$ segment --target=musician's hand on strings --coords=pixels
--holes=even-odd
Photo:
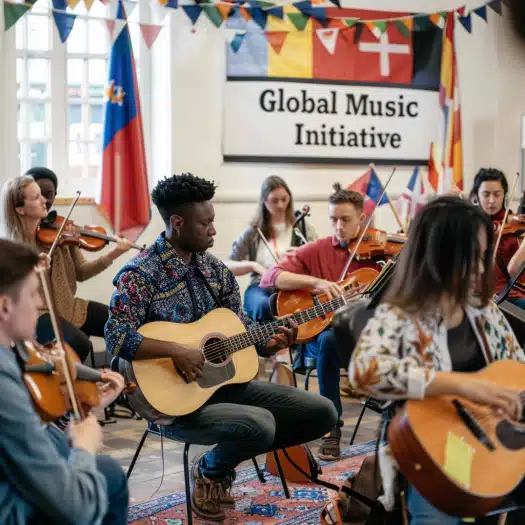
[[[185,347],[181,345],[176,345],[171,354],[173,362],[186,382],[192,382],[203,375],[204,356],[200,350]]]
[[[68,238],[72,238],[79,242],[80,238],[80,234],[79,232],[73,223],[68,222],[64,228],[62,235],[67,235]]]
[[[460,395],[476,403],[493,407],[499,414],[507,416],[515,421],[520,421],[522,413],[522,405],[518,391],[510,388],[504,387],[488,381],[473,379],[462,381],[458,386]]]
[[[280,326],[279,329],[280,333],[276,334],[268,341],[263,350],[264,356],[268,357],[285,348],[287,348],[294,343],[297,336],[298,326],[288,315],[277,319],[283,319],[287,318],[287,324],[290,326]]]
[[[110,256],[112,260],[114,260],[124,253],[130,250],[132,246],[132,242],[125,238],[120,237],[116,236],[116,246],[108,252],[108,256]]]
[[[108,370],[104,370],[101,374],[101,382],[97,384],[97,388],[100,400],[98,407],[103,409],[108,406],[114,401],[116,400],[124,388],[124,379],[120,373]]]
[[[343,295],[344,292],[342,288],[336,283],[322,279],[317,279],[314,285],[311,290],[315,294],[324,294],[328,297],[329,301],[335,297]]]

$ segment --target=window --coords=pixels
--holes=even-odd
[[[71,196],[79,189],[84,197],[95,197],[98,190],[98,177],[101,165],[107,74],[111,42],[105,18],[114,17],[114,8],[96,1],[88,13],[83,3],[79,3],[73,12],[78,15],[66,44],[61,43],[50,12],[51,0],[38,0],[30,12],[16,23],[16,71],[18,110],[17,130],[18,134],[20,167],[22,174],[32,166],[45,165],[55,170],[64,183],[59,185],[59,195]],[[148,66],[141,68],[141,62],[149,59],[149,54],[144,52],[137,19],[146,20],[148,5],[141,1],[131,14],[129,27],[131,34],[138,75],[142,69],[148,71]],[[145,127],[147,122],[148,104],[142,100]]]

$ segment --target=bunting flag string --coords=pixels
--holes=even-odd
[[[198,4],[180,5],[178,0],[156,0],[156,7],[162,11],[166,8],[173,10],[181,8],[188,18],[191,25],[195,26],[199,21],[203,10],[213,27],[231,29],[230,20],[234,19],[238,32],[229,43],[238,50],[243,42],[246,31],[263,31],[275,52],[279,53],[286,38],[283,34],[293,31],[305,31],[314,32],[330,54],[334,54],[339,34],[355,43],[359,43],[365,27],[379,40],[392,23],[407,41],[413,31],[425,31],[433,25],[442,28],[449,13],[453,13],[463,28],[469,33],[473,31],[472,12],[487,23],[489,9],[499,15],[503,14],[502,8],[503,0],[491,0],[471,10],[462,5],[451,11],[441,11],[434,13],[419,13],[392,18],[370,19],[351,18],[333,14],[338,8],[332,7],[327,10],[327,5],[338,5],[339,0],[329,0],[332,4],[327,4],[327,0],[301,0],[285,6],[266,0],[201,0]],[[62,42],[65,42],[71,33],[77,18],[102,20],[106,24],[113,41],[117,37],[123,26],[118,27],[113,17],[107,18],[91,16],[90,11],[95,0],[52,0],[52,15]],[[4,23],[6,31],[16,24],[32,7],[39,0],[27,0],[23,2],[12,0],[4,0]],[[140,32],[149,50],[154,43],[165,24],[145,24],[139,21]],[[267,27],[276,28],[274,22],[269,26],[268,18],[290,22],[279,31],[266,31]],[[137,0],[124,0],[129,15],[138,4]],[[87,15],[74,13],[75,8],[82,1],[88,11]],[[111,0],[97,0],[107,5],[111,5]],[[310,20],[314,20],[316,24],[309,24]],[[158,16],[153,19],[158,22]]]

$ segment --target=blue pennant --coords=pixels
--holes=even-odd
[[[278,18],[283,19],[284,17],[284,11],[282,6],[276,6],[266,10],[267,14],[271,15]]]
[[[258,7],[248,7],[247,10],[251,16],[253,20],[257,25],[263,29],[267,28],[266,27],[267,17],[267,12]]]
[[[461,24],[469,34],[472,30],[472,24],[471,13],[466,14],[468,15],[463,16],[459,16],[458,19]]]
[[[52,0],[53,7],[54,9],[63,10],[65,11],[66,10],[68,6],[67,4],[67,0]]]
[[[193,25],[195,25],[202,11],[202,9],[200,5],[184,5],[182,7],[186,14],[190,19]]]
[[[241,46],[244,39],[246,35],[246,33],[236,33],[230,44],[231,47],[234,52],[237,53]]]
[[[62,13],[53,11],[54,20],[62,43],[66,42],[73,28],[75,22],[76,16],[75,14],[67,13]]]
[[[487,9],[486,5],[485,5],[475,9],[474,8],[474,13],[484,20],[486,23],[487,21]]]

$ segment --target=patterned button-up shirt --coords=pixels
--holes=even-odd
[[[258,326],[243,313],[238,283],[232,273],[220,260],[208,253],[196,253],[191,263],[187,264],[180,258],[162,233],[155,242],[122,268],[114,280],[115,290],[111,299],[109,319],[105,328],[105,338],[108,350],[119,357],[131,361],[144,337],[136,331],[146,323],[154,321],[167,321],[179,323],[189,323],[197,320],[218,306],[198,272],[198,268],[221,303],[223,307],[231,309],[241,320],[247,329]],[[257,346],[258,352],[264,347],[264,342]]]

